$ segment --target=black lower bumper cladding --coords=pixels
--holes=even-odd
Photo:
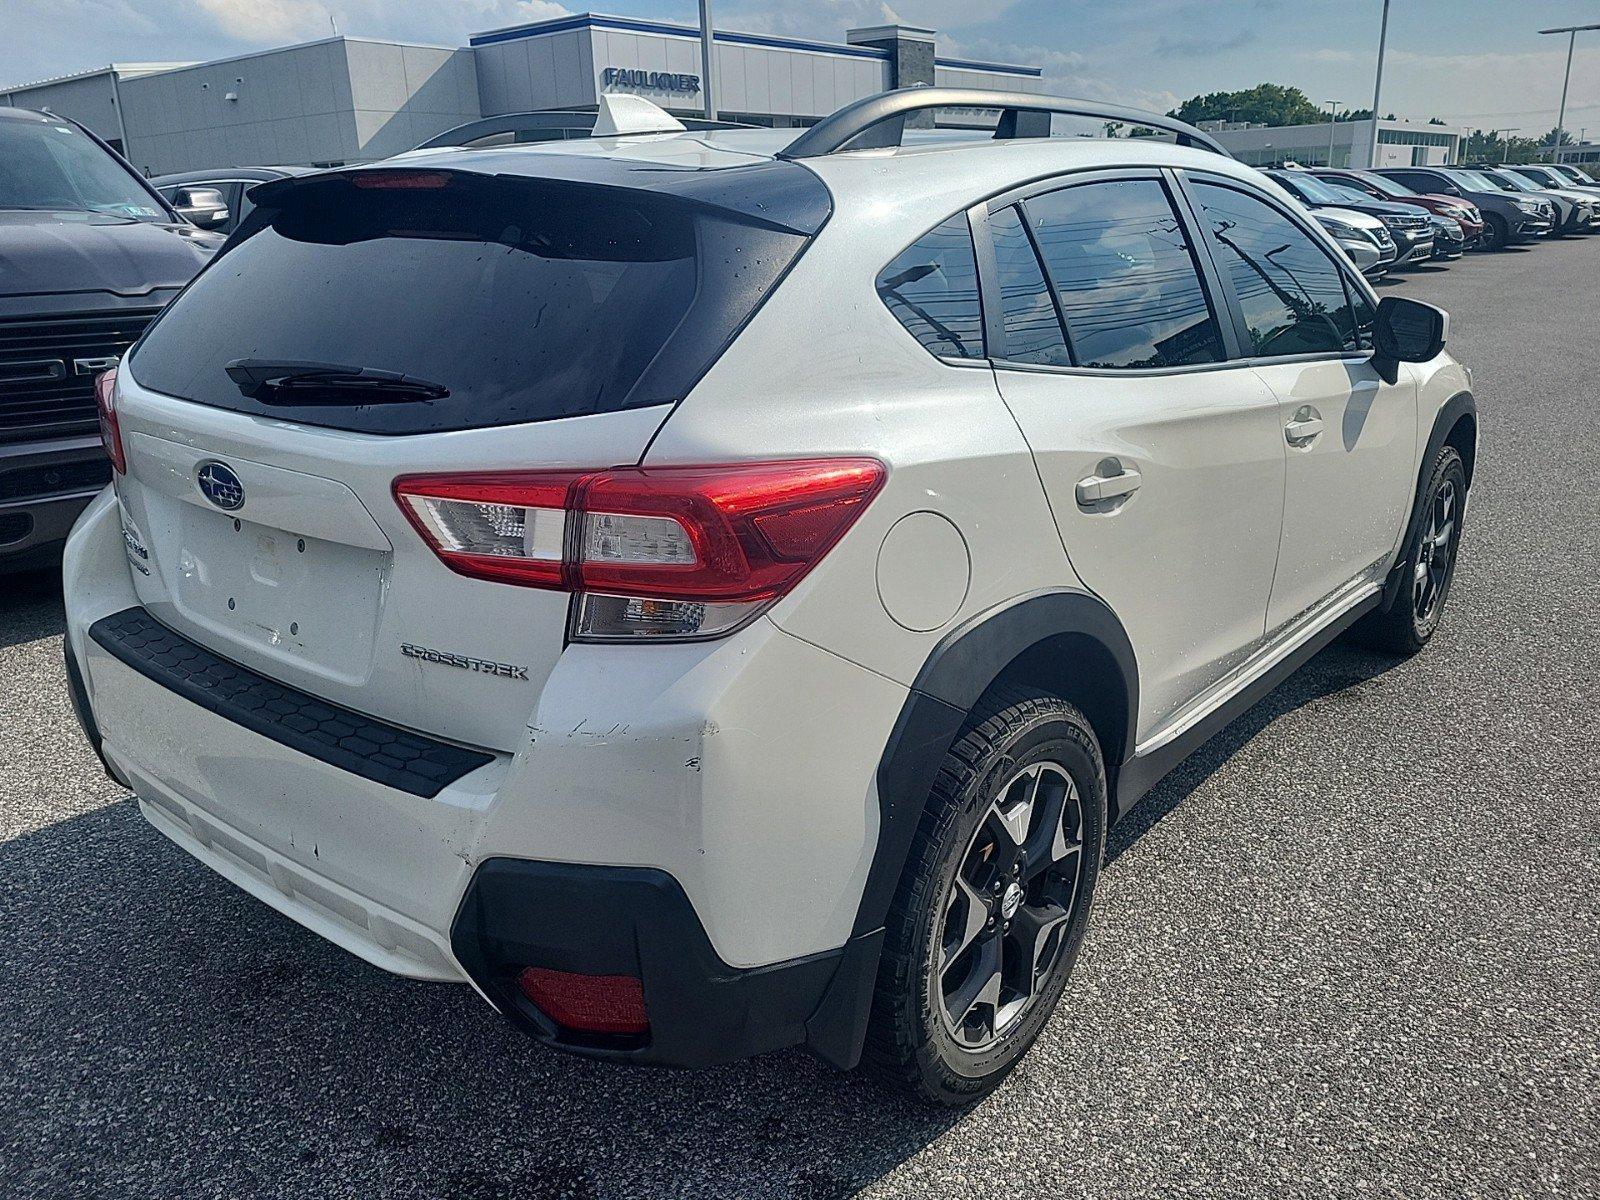
[[[89,627],[90,638],[129,667],[194,703],[252,731],[333,766],[419,797],[430,798],[454,781],[493,760],[490,754],[434,740],[362,715],[271,680],[215,654],[160,624],[144,608],[134,607],[102,618]]]
[[[877,964],[876,940],[764,967],[735,968],[720,960],[679,882],[659,869],[583,865],[494,858],[479,865],[452,926],[452,951],[474,980],[514,1024],[545,1043],[587,1056],[660,1065],[703,1067],[740,1060],[762,1052],[803,1044],[834,1065],[851,1067],[859,1053],[859,1021],[864,1018],[864,964]],[[642,980],[649,1030],[647,1035],[592,1035],[560,1029],[519,992],[515,978],[526,965],[591,975],[626,975]]]

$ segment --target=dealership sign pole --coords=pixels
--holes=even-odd
[[[716,96],[716,84],[713,41],[714,31],[712,20],[711,0],[699,0],[704,113],[708,120],[717,120]]]

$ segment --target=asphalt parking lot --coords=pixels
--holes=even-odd
[[[1459,571],[1441,637],[1403,666],[1341,645],[1327,651],[1166,781],[1117,835],[1085,949],[1065,1002],[1031,1056],[996,1095],[965,1115],[934,1114],[793,1052],[702,1074],[605,1067],[554,1055],[513,1033],[466,989],[392,979],[295,926],[189,859],[150,829],[80,741],[61,676],[60,590],[50,577],[0,578],[0,1194],[35,1197],[680,1197],[1177,1196],[1579,1197],[1600,1194],[1600,402],[1599,238],[1471,259],[1384,285],[1452,311],[1451,350],[1474,368],[1485,439]]]

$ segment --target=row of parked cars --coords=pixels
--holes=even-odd
[[[1510,164],[1472,167],[1409,167],[1368,170],[1286,167],[1265,172],[1303,203],[1369,279],[1422,262],[1457,259],[1469,249],[1497,250],[1543,236],[1600,232],[1600,182],[1572,164]]]

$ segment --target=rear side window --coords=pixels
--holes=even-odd
[[[229,246],[165,312],[130,358],[129,370],[143,387],[211,405],[362,432],[401,434],[484,427],[614,411],[680,400],[733,337],[807,242],[807,234],[781,226],[777,202],[759,219],[665,192],[563,180],[413,170],[402,187],[358,174],[303,178],[256,189],[257,208]],[[381,387],[315,386],[317,368],[389,373],[425,384],[386,392]],[[282,375],[264,387],[275,363],[308,365],[309,383]],[[807,183],[785,178],[783,187],[805,189]]]
[[[957,214],[922,236],[887,265],[877,277],[876,286],[880,298],[899,321],[930,353],[943,358],[983,358],[984,350],[976,261],[966,214]]]
[[[1244,317],[1253,355],[1277,357],[1311,353],[1334,353],[1361,349],[1357,325],[1339,266],[1307,233],[1266,202],[1233,189],[1207,183],[1193,185],[1203,218],[1218,246],[1220,264],[1228,276]]]
[[[1159,368],[1220,362],[1226,353],[1185,232],[1162,185],[1154,180],[1124,180],[1073,186],[1028,199],[1024,205],[1057,295],[1077,366],[1101,368]]]
[[[994,251],[1005,340],[1002,356],[1008,361],[1063,366],[1072,364],[1059,316],[1030,237],[1015,206],[990,214],[989,227]]]

